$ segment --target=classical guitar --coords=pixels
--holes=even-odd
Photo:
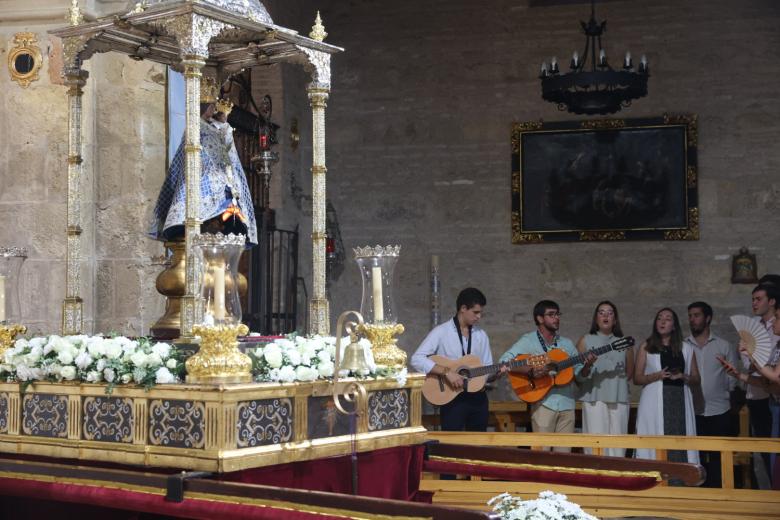
[[[548,359],[544,364],[548,367],[549,373],[545,376],[536,378],[509,372],[509,381],[513,389],[520,399],[529,403],[533,403],[543,399],[553,386],[562,386],[570,383],[574,377],[574,366],[583,362],[591,352],[597,356],[613,351],[619,351],[624,350],[634,345],[635,341],[633,337],[627,336],[616,340],[610,344],[587,351],[571,358],[565,351],[555,348],[543,355]],[[517,357],[512,363],[529,359],[533,359],[538,363],[538,355],[525,354]]]
[[[481,359],[473,355],[467,355],[455,360],[435,355],[429,358],[437,364],[447,368],[463,377],[463,388],[457,390],[452,388],[447,381],[446,376],[430,374],[426,376],[422,389],[422,393],[431,404],[438,405],[443,405],[451,401],[462,391],[475,392],[482,390],[489,376],[499,372],[501,366],[505,365],[511,369],[526,365],[544,367],[549,361],[545,354],[537,356],[528,356],[505,363],[501,363],[485,366],[481,365]]]

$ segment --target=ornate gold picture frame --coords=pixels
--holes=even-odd
[[[9,50],[8,57],[8,63],[11,79],[24,88],[28,87],[30,83],[39,79],[38,74],[43,62],[40,47],[36,44],[37,38],[35,34],[30,32],[21,32],[14,35],[14,47]]]
[[[630,240],[699,240],[697,184],[697,119],[695,115],[666,115],[658,118],[628,119],[609,119],[551,123],[535,122],[515,123],[512,129],[512,243],[519,244],[559,241]]]

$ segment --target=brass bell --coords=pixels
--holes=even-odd
[[[342,369],[357,373],[367,373],[369,369],[366,359],[363,347],[358,341],[356,337],[352,337],[350,343],[345,349],[343,359],[339,368]]]

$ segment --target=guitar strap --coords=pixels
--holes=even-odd
[[[543,337],[537,328],[536,334],[542,348],[543,348],[544,352],[548,352],[549,349],[557,348],[557,342],[559,338],[558,334],[554,338],[553,344],[551,345],[547,345]]]
[[[466,353],[463,349],[463,341],[462,334],[458,319],[456,314],[453,319],[454,324],[457,332],[462,352],[462,355],[471,354],[472,346],[472,326],[469,326],[468,349]]]

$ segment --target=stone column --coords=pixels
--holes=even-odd
[[[205,64],[205,56],[193,54],[185,56],[182,60],[184,69],[186,98],[185,113],[186,120],[185,137],[185,155],[184,159],[186,191],[185,216],[185,249],[186,253],[185,282],[186,293],[182,298],[180,340],[186,342],[192,341],[192,330],[194,325],[201,320],[202,305],[200,305],[200,274],[197,261],[192,248],[193,238],[200,234],[201,219],[199,214],[200,202],[201,164],[200,149],[200,90],[201,70]]]
[[[310,303],[310,333],[329,335],[329,304],[326,293],[326,175],[327,169],[325,163],[325,109],[330,89],[315,85],[309,85],[308,94],[312,111],[313,122],[312,129],[313,136],[312,183],[312,229],[313,291]]]
[[[83,171],[82,144],[82,104],[83,88],[89,73],[78,67],[65,69],[65,81],[68,88],[68,103],[69,115],[68,119],[67,196],[67,234],[66,257],[66,294],[62,306],[62,335],[73,335],[82,333],[83,325],[83,301],[80,294],[81,244],[81,195],[80,184]]]

